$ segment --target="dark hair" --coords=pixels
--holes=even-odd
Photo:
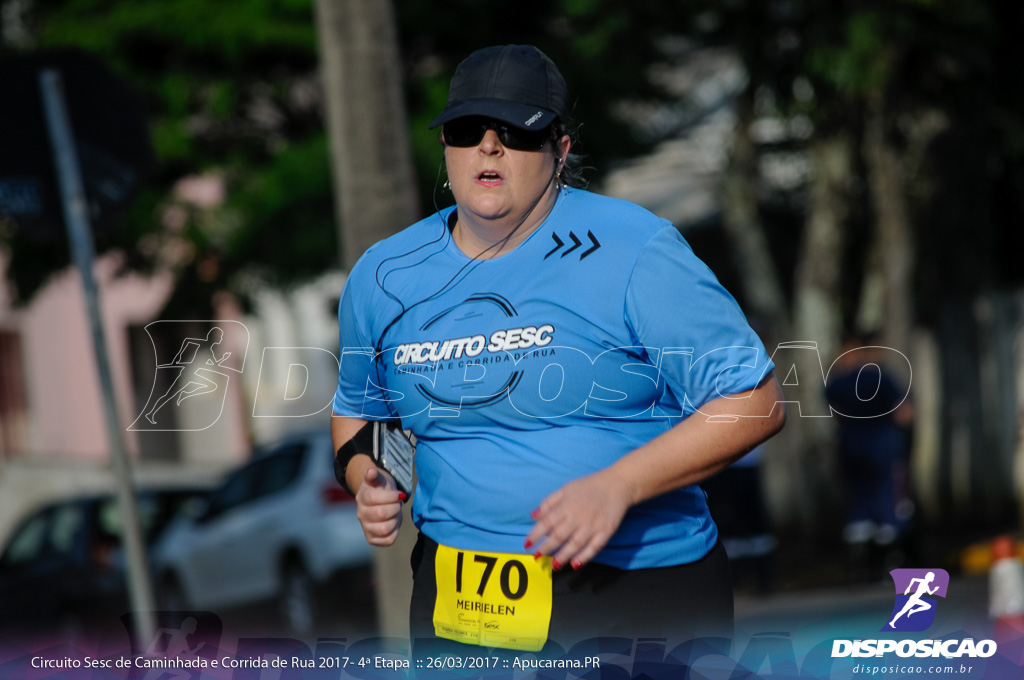
[[[559,176],[559,181],[562,186],[585,189],[588,183],[582,176],[583,165],[582,167],[583,158],[582,154],[570,152],[564,160]],[[550,126],[553,143],[557,145],[557,141],[567,134],[570,138],[570,149],[575,148],[579,140],[578,135],[579,127],[571,122],[564,122],[560,119],[556,119]]]

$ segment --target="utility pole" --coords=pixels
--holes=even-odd
[[[74,260],[82,279],[95,357],[100,380],[107,430],[112,452],[112,463],[117,483],[117,499],[122,518],[122,538],[125,550],[130,601],[132,606],[134,632],[140,644],[144,645],[153,639],[156,630],[154,600],[127,453],[124,446],[123,431],[118,415],[113,380],[102,321],[99,293],[93,274],[94,257],[92,231],[87,212],[86,197],[60,73],[54,69],[47,69],[40,74],[39,81],[43,106],[52,147],[64,217]]]
[[[416,189],[402,88],[402,77],[394,16],[391,0],[316,0],[316,12],[331,157],[342,266],[348,271],[368,247],[418,220]],[[409,559],[415,532],[406,505],[402,531],[395,546],[375,551],[374,564],[378,621],[381,636],[402,638],[408,636],[408,609],[412,588]]]

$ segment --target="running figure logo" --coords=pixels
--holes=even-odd
[[[138,638],[132,624],[132,614],[121,615],[121,621],[131,642],[132,662],[126,678],[130,680],[200,680],[211,677],[199,669],[209,666],[210,660],[222,657],[224,653],[220,647],[223,631],[223,624],[218,616],[209,612],[160,612],[161,624],[151,638]]]
[[[944,569],[897,569],[890,572],[894,582],[896,593],[895,603],[889,621],[882,631],[900,631],[907,632],[924,631],[932,625],[935,618],[937,601],[934,597],[946,597],[950,577]]]
[[[145,656],[155,658],[163,657],[170,660],[189,659],[194,659],[198,658],[197,652],[205,645],[205,641],[191,642],[191,637],[197,631],[198,623],[194,617],[189,616],[182,621],[180,629],[168,628],[161,628],[157,631],[155,639],[147,650]],[[188,667],[178,668],[156,665],[144,676],[143,680],[155,680],[190,679],[193,674]]]
[[[241,374],[248,344],[248,332],[244,325],[235,321],[185,322],[171,321],[157,321],[146,326],[146,331],[153,345],[157,359],[156,372],[150,396],[142,413],[128,429],[151,431],[196,431],[206,429],[216,423],[222,413],[232,372]],[[161,362],[158,338],[177,347],[175,355],[169,361]],[[170,413],[179,409],[185,400],[204,397],[191,402],[197,406],[188,414]],[[210,327],[205,335],[186,335],[185,330],[194,330],[197,325]],[[238,355],[231,361],[233,353],[227,346],[237,349]],[[156,387],[170,382],[165,390]]]

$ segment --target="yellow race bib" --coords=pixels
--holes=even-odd
[[[537,652],[543,647],[547,639],[552,607],[552,570],[550,556],[537,559],[529,555],[470,551],[438,545],[435,563],[437,594],[433,618],[435,634],[439,637],[476,645]]]

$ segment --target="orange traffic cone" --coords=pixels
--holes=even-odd
[[[1011,536],[999,536],[991,542],[992,562],[989,579],[989,612],[993,622],[993,638],[998,644],[1000,653],[1020,663],[1024,663],[1024,564],[1019,557],[1017,543]]]

